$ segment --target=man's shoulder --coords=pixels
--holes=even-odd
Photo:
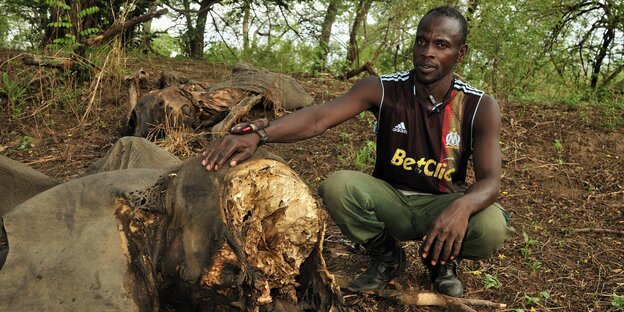
[[[387,81],[400,82],[408,81],[410,78],[410,71],[405,71],[401,72],[397,72],[389,74],[385,74],[380,76],[380,79],[385,82]]]
[[[486,94],[485,93],[485,92],[479,89],[460,79],[455,79],[454,85],[454,89],[462,91],[467,94],[475,95],[476,96],[481,97]]]

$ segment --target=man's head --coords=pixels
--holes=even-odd
[[[465,43],[467,35],[467,23],[463,15],[455,9],[447,7],[438,7],[429,11],[421,20],[418,26],[415,43],[413,49],[413,59],[415,71],[415,76],[418,82],[428,85],[435,83],[445,77],[451,75],[455,64],[461,61],[467,53],[468,48]]]

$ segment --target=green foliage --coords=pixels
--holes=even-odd
[[[163,56],[172,57],[181,54],[181,43],[179,38],[175,38],[170,35],[165,33],[166,34],[158,34],[153,40],[151,44],[154,51],[158,54]]]
[[[99,7],[95,6],[91,6],[93,7],[88,7],[84,9],[79,11],[76,15],[79,18],[84,18],[84,17],[92,15],[100,11]]]
[[[593,15],[580,11],[575,16],[564,11],[575,6],[566,1],[562,4],[545,1],[516,1],[493,0],[489,1],[459,1],[456,6],[469,20],[469,54],[456,70],[472,84],[494,94],[497,98],[526,101],[530,104],[552,103],[565,105],[569,109],[575,109],[591,100],[605,106],[621,97],[624,83],[624,46],[618,44],[624,36],[624,26],[618,18],[623,7],[617,4],[609,13],[598,10],[607,0],[599,0],[588,2],[594,12],[603,15]],[[281,72],[303,72],[315,74],[319,66],[321,51],[318,40],[328,1],[306,2],[288,2],[288,9],[274,1],[253,2],[252,16],[248,35],[248,49],[243,49],[242,24],[245,7],[241,1],[223,1],[208,14],[205,57],[209,62],[232,64],[240,60]],[[56,29],[53,48],[63,48],[70,51],[86,39],[108,28],[120,14],[120,7],[129,7],[125,0],[100,1],[96,2],[57,0],[8,0],[0,3],[0,8],[7,17],[0,20],[0,44],[21,48],[40,46],[38,41],[49,26]],[[424,13],[432,7],[449,3],[439,0],[424,4],[415,0],[374,1],[367,18],[357,34],[358,57],[356,66],[375,59],[374,69],[380,74],[410,69],[412,65],[412,46],[418,22]],[[359,1],[343,1],[340,6],[329,42],[329,62],[325,68],[335,74],[344,73],[350,67],[345,58],[349,33]],[[187,16],[178,12],[169,15],[176,22],[180,17],[186,21],[177,28],[182,35],[157,35],[153,45],[157,53],[168,56],[188,53],[193,36],[198,30],[196,11]],[[607,61],[598,78],[598,88],[590,89],[589,82],[602,34],[592,30],[592,16],[604,16],[609,23],[600,23],[599,27],[615,27],[615,40],[608,50]],[[135,8],[128,17],[134,17],[144,13],[153,2],[133,2]],[[622,118],[605,116],[606,126],[619,127],[624,125]],[[575,17],[569,24],[561,23],[566,16]],[[182,1],[172,1],[171,5],[182,9]],[[51,11],[60,13],[53,21]],[[469,8],[473,3],[477,6],[473,12]],[[126,34],[141,33],[133,29]],[[587,44],[578,45],[584,37]]]
[[[536,296],[530,296],[526,294],[524,296],[526,305],[527,305],[530,307],[534,306],[539,305],[541,300],[540,297]]]
[[[498,279],[498,275],[496,274],[492,275],[487,273],[485,275],[484,273],[483,282],[484,284],[486,289],[491,288],[499,289],[502,285]]]
[[[540,291],[537,296],[532,296],[525,293],[524,298],[525,298],[525,302],[528,307],[534,307],[542,305],[546,305],[548,301],[551,297],[550,293],[547,291]],[[544,303],[541,303],[543,299]]]
[[[53,8],[60,8],[66,10],[71,10],[71,7],[64,2],[66,1],[60,0],[46,0],[45,3],[49,6]]]
[[[216,42],[210,45],[209,45],[207,49],[204,54],[206,59],[211,63],[226,64],[235,64],[238,60],[237,51],[233,51],[229,50],[229,48],[225,43],[221,42]]]
[[[24,97],[27,93],[27,88],[22,86],[19,81],[15,81],[10,78],[7,72],[3,72],[1,79],[2,85],[0,85],[0,94],[1,94],[7,97],[9,105],[13,107],[14,109],[19,108],[20,102]]]
[[[18,149],[19,150],[27,150],[30,146],[31,140],[32,139],[28,136],[25,135],[21,137],[20,142]]]
[[[46,25],[49,27],[58,28],[57,32],[61,35],[54,39],[51,45],[51,48],[56,49],[62,49],[67,48],[71,51],[76,48],[81,40],[88,38],[99,33],[101,28],[95,27],[87,27],[83,29],[84,20],[94,15],[101,10],[96,6],[87,7],[76,12],[76,10],[70,6],[63,0],[46,0],[45,2],[52,10],[58,10],[58,20],[51,21]]]
[[[563,149],[563,146],[560,140],[559,139],[555,139],[553,143],[553,145],[557,153],[561,153]]]
[[[372,168],[374,166],[375,160],[376,146],[375,142],[370,141],[366,141],[365,145],[358,150],[355,157],[355,162],[356,166],[359,171],[365,171]]]
[[[100,29],[96,27],[90,27],[92,28],[87,28],[79,32],[80,35],[84,37],[88,37],[99,33],[100,31]]]
[[[557,153],[557,160],[556,160],[558,164],[562,164],[564,163],[563,156],[563,146],[562,142],[558,139],[555,139],[553,143],[554,148]]]
[[[525,231],[523,229],[522,233],[525,246],[520,249],[522,255],[526,258],[530,257],[530,256],[532,252],[531,250],[532,246],[536,245],[537,244],[537,240],[531,239]]]
[[[624,311],[624,296],[614,294],[611,302],[611,306],[617,311]]]

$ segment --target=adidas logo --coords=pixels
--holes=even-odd
[[[402,134],[407,134],[407,130],[405,126],[404,122],[401,122],[395,126],[392,130],[393,132],[404,133]]]

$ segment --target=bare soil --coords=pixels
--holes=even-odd
[[[503,112],[503,130],[501,141],[504,168],[500,202],[509,212],[516,232],[494,258],[483,261],[462,261],[460,274],[466,289],[465,297],[483,299],[507,304],[512,309],[551,311],[615,311],[611,303],[614,295],[624,296],[624,175],[620,172],[624,166],[624,112],[620,109],[610,109],[577,103],[574,107],[560,103],[524,103],[500,101]],[[0,98],[0,154],[25,163],[57,179],[70,180],[105,153],[123,132],[127,111],[124,89],[105,90],[94,115],[81,124],[68,107],[52,106],[41,108],[39,104],[22,108],[18,114],[5,98]],[[371,171],[372,160],[356,156],[375,138],[371,131],[372,115],[362,115],[328,131],[323,135],[300,143],[271,145],[300,175],[313,191],[333,170],[348,169]],[[347,240],[331,222],[328,226],[324,253],[330,271],[334,274],[339,285],[345,285],[367,265],[365,252]],[[174,70],[190,78],[213,83],[229,77],[229,68],[199,61],[166,59],[147,57],[142,60],[127,60],[129,72],[142,68],[156,77],[163,70]],[[431,286],[423,266],[416,254],[420,242],[404,242],[410,263],[407,272],[388,287],[398,289],[430,290]],[[438,311],[438,308],[410,307],[370,294],[354,294],[345,290],[344,295],[349,308],[356,311]],[[316,96],[315,104],[322,103],[347,91],[352,82],[337,81],[329,77],[309,77],[301,75],[296,77],[308,92]],[[28,77],[43,76],[48,69],[25,69],[6,61],[18,54],[3,52],[0,56],[1,70],[17,76],[25,70],[38,71]],[[252,110],[252,115],[274,117],[272,112],[259,108]],[[199,153],[205,140],[191,147],[192,152]],[[76,104],[85,103],[88,99],[83,95],[76,98]]]

